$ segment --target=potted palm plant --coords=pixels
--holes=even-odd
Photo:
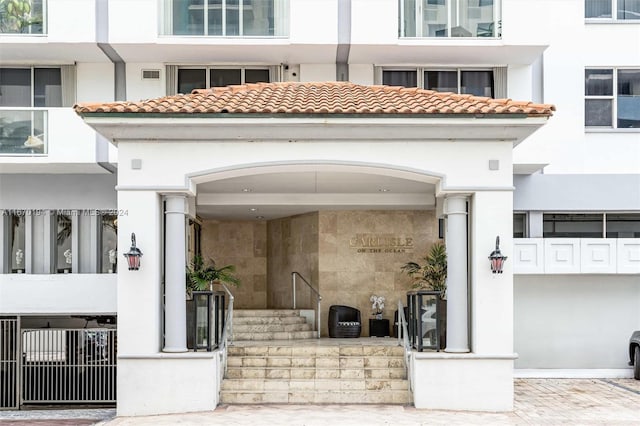
[[[447,309],[446,300],[447,278],[447,258],[446,247],[441,243],[435,243],[430,249],[426,256],[423,257],[424,262],[422,265],[416,262],[408,262],[401,267],[403,271],[413,278],[413,288],[420,290],[438,291],[438,295],[435,306],[438,318],[438,322],[441,324],[439,336],[440,349],[444,349],[446,345],[446,323]],[[426,315],[431,310],[423,308],[423,315]],[[422,318],[423,322],[426,318]],[[433,339],[434,336],[429,336]]]
[[[228,265],[218,268],[214,260],[209,258],[209,264],[205,265],[204,259],[199,255],[195,255],[191,263],[187,268],[187,277],[186,284],[188,295],[193,291],[203,291],[212,290],[214,283],[219,282],[231,285],[236,287],[240,285],[240,280],[234,274],[236,269],[234,265]]]

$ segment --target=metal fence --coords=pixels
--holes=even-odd
[[[42,403],[116,403],[116,370],[117,334],[115,329],[22,329],[21,334],[21,404]]]
[[[18,408],[19,365],[18,361],[19,345],[18,332],[19,326],[17,318],[0,318],[0,409],[14,409]]]

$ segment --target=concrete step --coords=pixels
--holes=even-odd
[[[360,356],[372,357],[375,356],[393,356],[402,358],[404,355],[404,349],[400,346],[370,346],[366,345],[342,346],[321,346],[317,345],[301,346],[271,345],[266,343],[247,346],[232,345],[227,348],[229,356],[282,356],[305,357]]]
[[[325,368],[309,367],[236,367],[228,366],[225,378],[232,379],[337,379],[405,379],[406,376],[404,367],[400,368],[340,368],[338,369],[330,367]]]
[[[380,391],[375,392],[364,390],[315,390],[282,391],[278,390],[260,391],[221,391],[221,403],[228,404],[261,404],[266,403],[299,404],[309,403],[320,404],[400,404],[404,405],[413,403],[410,393],[407,389],[402,390]]]
[[[311,339],[317,337],[317,331],[294,331],[272,332],[236,332],[234,326],[233,339],[235,341],[257,341],[282,340]]]
[[[382,368],[386,369],[393,368],[404,368],[404,360],[400,357],[323,357],[319,358],[315,357],[273,356],[229,356],[227,360],[228,367],[264,367],[297,368],[314,368],[318,369],[323,368],[341,369],[350,368]]]
[[[233,328],[234,333],[255,333],[278,332],[307,331],[312,331],[311,325],[306,323],[284,324],[242,324],[234,323]]]
[[[276,317],[299,316],[301,311],[291,309],[234,309],[233,314],[234,318],[247,317]]]
[[[225,379],[222,385],[222,391],[261,391],[268,390],[283,391],[316,390],[364,390],[375,391],[408,390],[408,381],[405,379],[346,379],[339,380],[329,379],[295,379],[287,381],[278,381],[266,379]]]
[[[248,317],[234,317],[234,326],[239,325],[278,324],[302,324],[306,323],[306,319],[304,317],[296,316],[272,317],[268,316]]]

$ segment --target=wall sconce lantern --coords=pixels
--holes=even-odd
[[[135,233],[131,233],[131,240],[132,244],[129,252],[123,254],[126,259],[127,259],[128,265],[129,270],[139,270],[140,264],[140,258],[143,254],[140,249],[136,248],[136,240]]]
[[[494,251],[490,255],[488,258],[490,260],[492,273],[497,274],[501,274],[503,271],[504,262],[506,261],[507,257],[502,255],[499,248],[499,235],[496,238],[496,247]]]

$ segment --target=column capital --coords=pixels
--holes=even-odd
[[[463,194],[451,194],[446,197],[445,200],[443,212],[445,216],[456,214],[467,215],[467,202],[469,199],[469,195]]]

